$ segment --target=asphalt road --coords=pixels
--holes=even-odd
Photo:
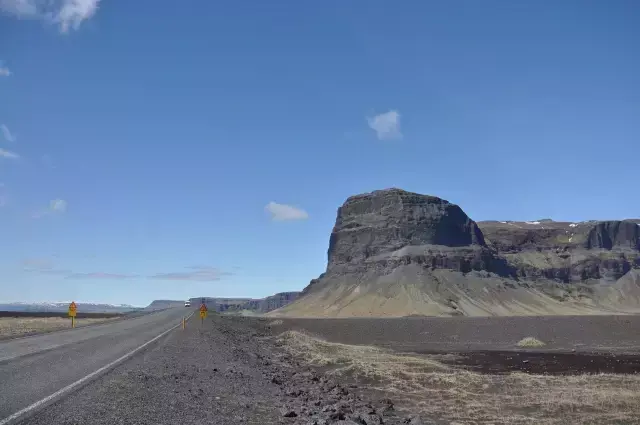
[[[0,342],[0,423],[18,411],[44,399],[60,390],[118,359],[180,323],[182,317],[190,313],[192,309],[174,308],[129,319],[115,322],[16,339]]]

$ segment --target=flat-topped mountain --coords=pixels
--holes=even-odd
[[[256,299],[250,298],[222,298],[202,297],[189,299],[193,305],[199,305],[203,298],[209,309],[210,308],[222,313],[242,312],[265,313],[282,307],[290,303],[296,299],[300,292],[292,291],[278,293],[268,297]]]
[[[317,279],[313,279],[294,303],[269,313],[274,316],[325,316],[329,317],[431,315],[526,315],[549,314],[602,314],[640,311],[640,220],[594,221],[575,223],[543,219],[529,222],[497,221],[474,222],[458,206],[440,198],[413,193],[394,188],[349,197],[339,209],[329,242],[327,270]]]
[[[329,268],[345,263],[358,262],[377,255],[392,253],[407,246],[436,245],[455,247],[474,245],[485,246],[483,234],[477,225],[458,206],[436,197],[420,195],[396,189],[391,189],[384,191],[377,191],[370,194],[350,197],[338,211],[336,222],[330,238],[328,254]]]

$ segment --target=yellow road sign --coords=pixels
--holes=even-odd
[[[68,311],[68,316],[73,318],[76,317],[77,308],[76,303],[72,301],[69,306]]]
[[[208,310],[205,304],[203,303],[202,303],[199,310],[200,312],[200,316],[201,320],[204,320],[207,316],[207,312]]]

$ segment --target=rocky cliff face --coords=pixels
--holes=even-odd
[[[633,222],[629,221],[603,221],[595,224],[589,231],[585,247],[589,249],[597,248],[611,250],[615,248],[629,249],[636,251],[640,250],[640,226]]]
[[[275,294],[275,295],[264,298],[259,305],[258,311],[263,312],[268,312],[280,308],[289,304],[297,299],[300,293],[301,292],[284,292]]]
[[[336,222],[330,237],[328,253],[328,264],[326,273],[318,279],[313,279],[303,293],[307,293],[327,276],[354,276],[374,270],[382,276],[399,267],[415,265],[425,270],[445,269],[465,273],[484,270],[502,276],[513,276],[516,272],[505,260],[495,255],[495,251],[489,248],[478,225],[466,215],[460,207],[440,198],[413,193],[394,188],[350,197],[338,210]]]
[[[629,220],[621,221],[593,221],[578,223],[546,221],[524,222],[480,222],[480,226],[490,244],[496,249],[497,253],[507,259],[516,270],[517,277],[528,279],[552,279],[565,283],[586,282],[601,279],[610,281],[619,279],[631,269],[640,267],[640,227],[636,222]]]
[[[407,246],[436,245],[452,247],[459,247],[472,245],[485,246],[483,235],[478,227],[458,206],[436,197],[420,195],[396,189],[390,189],[351,197],[339,208],[335,226],[331,234],[328,252],[328,268],[338,264],[353,262],[361,262],[377,255],[390,253]]]
[[[436,197],[407,192],[399,189],[388,189],[350,197],[338,210],[336,222],[330,237],[326,272],[307,286],[299,300],[270,314],[294,316],[400,316],[409,314],[456,315],[584,314],[615,311],[619,306],[610,295],[620,289],[615,286],[622,277],[640,268],[640,222],[630,220],[575,223],[555,222],[549,219],[532,222],[474,222],[458,206]],[[640,296],[640,290],[627,278],[624,287],[631,297]]]
[[[189,299],[193,305],[199,305],[204,298],[208,307],[222,313],[248,311],[258,313],[265,313],[283,307],[292,302],[297,298],[300,292],[293,291],[278,293],[268,297],[259,299],[243,298],[221,298],[202,297]]]

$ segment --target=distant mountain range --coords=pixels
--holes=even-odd
[[[184,306],[184,301],[178,300],[154,300],[149,306],[145,307],[145,310],[159,310],[168,308]]]
[[[40,302],[36,303],[22,302],[14,302],[10,303],[0,303],[0,311],[31,312],[67,312],[70,302]],[[141,308],[123,304],[118,305],[94,303],[85,303],[77,302],[77,311],[87,313],[120,313],[141,310]]]
[[[238,313],[242,314],[249,313],[262,314],[283,307],[292,302],[298,297],[299,292],[291,291],[293,292],[282,292],[263,298],[229,298],[207,297],[194,297],[189,299],[192,308],[197,308],[204,300],[210,311],[216,311],[222,313]],[[156,310],[184,306],[184,301],[180,300],[155,300],[144,310]]]
[[[282,292],[263,298],[258,299],[246,298],[219,298],[205,297],[191,298],[190,301],[193,306],[199,305],[204,298],[208,308],[212,308],[219,312],[226,313],[249,311],[255,313],[265,313],[285,306],[297,299],[299,292],[291,291],[293,292]]]

